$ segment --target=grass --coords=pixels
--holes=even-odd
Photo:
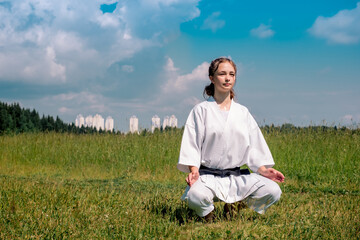
[[[286,175],[285,183],[280,185],[283,192],[280,202],[270,208],[264,216],[247,209],[231,221],[221,216],[223,203],[216,203],[216,222],[204,225],[180,199],[186,185],[184,180],[185,175],[177,170],[176,166],[181,138],[181,130],[144,135],[82,135],[47,133],[11,135],[0,136],[0,239],[50,239],[54,238],[99,239],[280,239],[359,239],[360,233],[360,176],[360,131],[340,130],[316,130],[302,129],[288,132],[273,131],[265,132],[265,136],[276,162],[276,167]]]

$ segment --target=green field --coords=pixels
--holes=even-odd
[[[278,130],[263,132],[273,154],[277,169],[284,173],[286,182],[280,185],[283,192],[280,202],[270,208],[264,216],[247,209],[230,221],[221,216],[223,203],[216,203],[216,213],[218,217],[214,223],[207,224],[202,222],[179,200],[186,186],[185,175],[177,170],[176,166],[181,140],[181,130],[174,130],[160,133],[139,135],[83,135],[52,133],[37,133],[0,136],[0,239],[166,239],[359,239],[360,233],[360,131],[325,129],[320,128],[316,130],[306,129],[284,132]]]

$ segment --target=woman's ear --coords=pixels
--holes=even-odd
[[[213,76],[209,76],[210,81],[213,83],[214,83],[213,78]]]

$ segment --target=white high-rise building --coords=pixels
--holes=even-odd
[[[93,125],[93,117],[90,115],[88,115],[85,119],[85,127],[92,127]]]
[[[138,119],[137,117],[133,115],[130,119],[130,123],[129,125],[131,134],[132,133],[138,133]]]
[[[152,117],[152,122],[151,131],[154,132],[156,128],[159,129],[160,129],[161,125],[161,119],[156,115]]]
[[[114,121],[112,117],[110,116],[109,115],[106,119],[105,124],[105,130],[108,131],[112,131],[114,128]]]
[[[165,116],[167,117],[164,117],[163,124],[163,130],[165,130],[165,128],[170,126],[169,123],[169,116]]]
[[[104,130],[104,118],[102,118],[102,116],[98,114],[96,114],[93,118],[92,126],[97,129],[98,132],[100,129]]]
[[[173,128],[177,128],[177,117],[176,119],[175,115],[172,115],[169,120],[169,126]]]
[[[75,126],[81,128],[83,125],[84,127],[85,121],[84,117],[80,114],[78,115],[77,116],[75,122]]]

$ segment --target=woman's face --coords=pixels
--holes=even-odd
[[[215,88],[215,92],[222,93],[228,93],[233,87],[235,83],[235,70],[231,63],[227,62],[222,62],[224,63],[220,63],[218,68],[214,75],[209,77]]]

